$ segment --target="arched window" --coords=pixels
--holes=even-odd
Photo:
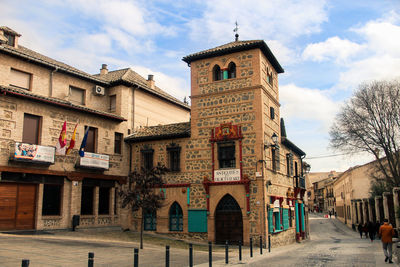
[[[183,214],[182,209],[178,203],[176,202],[174,202],[171,207],[169,213],[169,230],[172,231],[183,231]]]
[[[222,80],[222,76],[221,69],[219,66],[220,65],[215,65],[213,68],[213,80],[215,81]]]
[[[236,78],[236,66],[234,62],[230,62],[228,66],[228,79],[232,78]]]

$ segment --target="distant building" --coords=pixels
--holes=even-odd
[[[307,176],[309,181],[308,196],[308,203],[309,209],[318,212],[324,212],[329,213],[327,212],[331,211],[333,215],[335,211],[334,205],[335,201],[333,189],[333,183],[337,177],[342,174],[335,171],[331,171],[329,172],[321,172],[309,173]]]

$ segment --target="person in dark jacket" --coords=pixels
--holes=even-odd
[[[380,239],[380,236],[378,235],[380,226],[383,225],[378,221],[376,221],[375,226],[375,231],[378,239]]]
[[[375,237],[375,225],[374,223],[369,221],[367,224],[368,232],[371,242],[373,242],[373,241]]]
[[[362,238],[363,232],[363,228],[361,223],[359,223],[357,228],[358,232],[359,230],[360,238]]]

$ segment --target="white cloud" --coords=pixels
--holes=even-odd
[[[311,60],[319,62],[328,60],[332,60],[338,63],[345,63],[349,58],[354,56],[365,48],[364,46],[335,36],[330,38],[323,42],[316,43],[307,45],[302,55],[305,60]]]
[[[230,39],[233,41],[233,34],[234,22],[237,20],[239,24],[239,33],[241,39],[250,39],[255,38],[274,39],[282,41],[289,41],[295,37],[320,31],[320,25],[327,20],[327,10],[326,1],[318,0],[309,0],[287,1],[280,0],[262,1],[253,0],[251,1],[237,1],[233,4],[228,0],[222,0],[217,3],[211,0],[206,2],[206,6],[200,18],[191,20],[188,25],[191,29],[191,36],[194,40],[201,41],[207,40],[210,43],[221,40],[221,36],[226,36],[226,40]]]
[[[281,111],[282,117],[292,120],[298,119],[316,122],[320,127],[322,132],[327,132],[333,119],[337,112],[339,105],[330,99],[326,92],[320,90],[304,88],[299,87],[294,84],[289,84],[280,86],[280,97],[282,104]]]

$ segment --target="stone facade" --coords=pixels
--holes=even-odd
[[[148,140],[144,140],[140,129],[126,139],[132,146],[132,168],[139,170],[143,163],[143,151],[151,149],[153,153],[153,161],[169,167],[168,146],[180,146],[180,171],[168,173],[165,177],[165,203],[157,213],[157,223],[156,232],[175,234],[176,230],[171,230],[170,211],[172,203],[178,203],[182,209],[183,226],[179,234],[188,236],[192,235],[190,217],[193,211],[204,211],[207,228],[202,230],[203,237],[213,242],[220,242],[219,213],[222,204],[228,195],[240,208],[238,223],[242,230],[242,236],[232,241],[241,241],[248,245],[250,237],[256,240],[261,236],[265,245],[270,234],[273,246],[287,244],[305,238],[304,216],[303,200],[305,189],[301,156],[306,155],[287,139],[284,126],[281,122],[279,109],[278,76],[277,66],[272,64],[264,51],[257,48],[243,48],[229,52],[204,56],[198,59],[183,59],[190,64],[191,78],[191,104],[190,137],[180,138],[171,138],[149,134]],[[223,169],[220,165],[220,146],[227,143],[233,146],[232,166]],[[213,72],[217,64],[223,72],[233,63],[236,67],[234,77],[215,80]],[[230,171],[238,173],[241,177],[231,178],[216,178],[217,172]],[[292,215],[285,219],[284,226],[276,220],[278,212],[287,212]],[[295,211],[299,213],[303,226],[296,224]],[[270,137],[274,135],[279,136],[278,144],[274,144]],[[133,221],[133,226],[138,226],[140,218],[138,214]]]
[[[190,107],[157,88],[152,88],[146,85],[146,80],[136,74],[130,69],[122,70],[120,76],[106,70],[102,75],[91,75],[21,46],[10,46],[6,43],[0,43],[0,191],[4,192],[10,188],[22,191],[26,182],[35,187],[31,194],[33,203],[17,203],[9,207],[18,213],[19,206],[30,204],[32,208],[29,225],[18,226],[20,219],[9,214],[0,214],[0,229],[60,229],[72,227],[72,215],[80,215],[80,227],[127,226],[127,212],[121,209],[116,192],[125,181],[130,170],[129,147],[123,141],[123,137],[129,135],[136,127],[184,121],[188,120]],[[34,160],[27,162],[14,160],[15,142],[23,142],[24,118],[27,113],[40,118],[39,136],[37,144],[44,147],[55,147],[65,120],[66,124],[66,136],[69,141],[77,124],[76,145],[69,155],[53,155],[55,163],[42,165]],[[78,150],[83,138],[85,125],[96,129],[94,149],[96,154],[108,156],[109,167],[105,169],[79,167],[80,158],[78,154]],[[44,196],[50,194],[44,192],[47,185],[54,185],[56,180],[60,187],[59,213],[55,215],[42,215]],[[81,205],[82,189],[87,181],[93,188],[92,213],[85,215],[81,215]],[[71,93],[72,87],[77,88],[83,92],[81,104],[74,102]],[[29,79],[26,88],[16,87],[15,73]],[[16,201],[16,196],[12,195],[9,199],[0,197],[0,206],[7,206],[9,201]],[[115,151],[116,137],[115,133],[121,134],[121,151]],[[105,199],[99,199],[101,188],[109,181]],[[101,86],[105,93],[99,94],[94,92],[95,86]],[[129,80],[122,80],[129,74],[137,76]],[[107,208],[106,212],[98,210],[103,204]],[[110,105],[112,97],[115,97],[114,109]],[[9,28],[0,27],[1,34]],[[112,82],[107,78],[111,75],[115,75]],[[150,104],[152,112],[148,112]]]

